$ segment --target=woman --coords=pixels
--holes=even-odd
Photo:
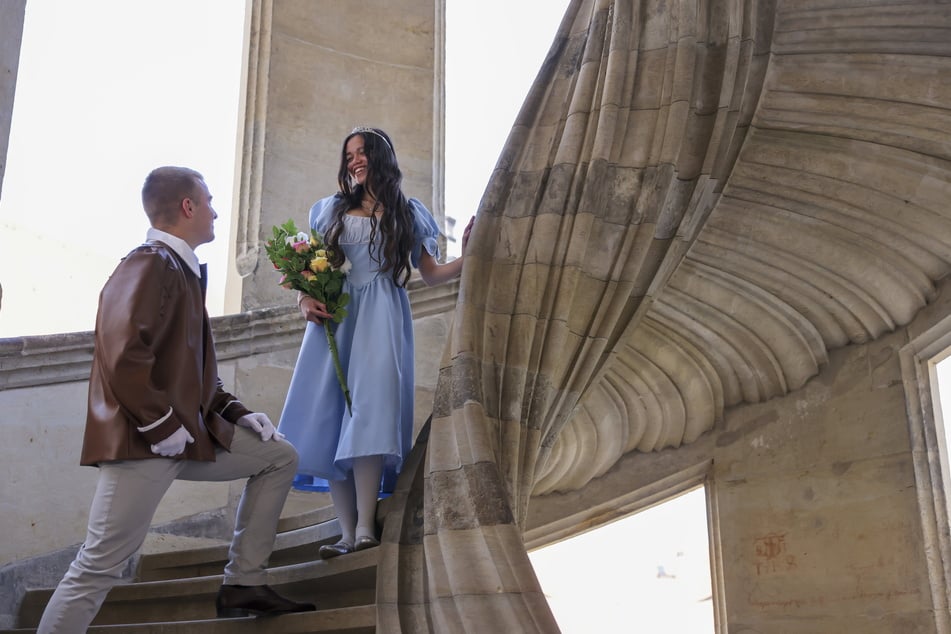
[[[412,315],[405,286],[415,265],[427,285],[435,285],[459,276],[464,258],[438,264],[438,228],[430,212],[416,199],[407,199],[401,189],[402,176],[390,137],[379,128],[357,127],[344,140],[338,176],[339,193],[314,203],[309,216],[310,226],[323,235],[335,267],[342,266],[345,256],[351,265],[343,292],[351,294],[346,316],[335,330],[341,363],[353,401],[348,411],[330,356],[321,320],[329,318],[325,306],[303,293],[298,296],[300,312],[308,323],[278,429],[297,447],[301,457],[296,488],[330,490],[341,528],[341,539],[335,544],[321,546],[320,557],[329,558],[378,545],[375,522],[378,492],[391,492],[403,461],[412,444],[414,387],[414,357]],[[464,251],[473,221],[464,230],[462,242]]]

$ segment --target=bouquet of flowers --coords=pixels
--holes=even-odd
[[[323,325],[339,383],[344,394],[349,412],[351,405],[350,392],[340,364],[333,328],[348,314],[345,307],[349,301],[349,295],[342,292],[344,279],[351,263],[345,259],[342,266],[335,268],[329,263],[333,253],[327,249],[320,234],[312,229],[309,234],[298,230],[291,219],[282,225],[273,227],[273,238],[265,243],[266,252],[273,265],[282,274],[278,284],[285,288],[301,291],[325,305],[328,313],[332,315],[332,320],[324,320]]]

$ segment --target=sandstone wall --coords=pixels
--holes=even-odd
[[[951,618],[948,608],[949,537],[946,500],[948,468],[940,447],[941,423],[935,424],[929,359],[941,359],[951,342],[951,279],[939,284],[936,299],[907,326],[870,343],[835,349],[820,374],[794,393],[762,403],[728,409],[714,431],[679,449],[627,454],[609,472],[578,491],[534,497],[525,541],[530,548],[588,530],[605,522],[642,510],[698,485],[706,485],[715,607],[720,624],[737,634],[843,632],[900,634],[943,631]]]
[[[17,74],[26,0],[4,0],[0,5],[0,191],[1,193],[6,164],[6,160]]]
[[[442,226],[444,217],[443,176],[444,111],[443,58],[444,21],[440,3],[429,0],[408,0],[397,5],[384,0],[355,3],[327,0],[254,0],[251,4],[248,47],[247,87],[242,118],[245,124],[241,161],[236,174],[236,211],[232,224],[232,261],[237,262],[226,292],[226,311],[236,312],[290,301],[269,274],[260,275],[259,265],[271,270],[262,246],[274,225],[293,219],[299,227],[306,225],[309,207],[318,199],[337,192],[337,175],[343,138],[357,125],[380,127],[391,135],[404,177],[403,190],[428,206]]]
[[[799,391],[774,401],[730,411],[715,443],[711,481],[723,585],[722,603],[732,632],[931,632],[935,626],[927,551],[933,546],[925,540],[916,469],[899,352],[910,340],[913,328],[899,331],[870,344],[835,351],[820,375]],[[945,311],[951,306],[946,287],[941,301]]]

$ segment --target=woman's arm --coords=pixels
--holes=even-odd
[[[448,281],[460,275],[463,265],[464,255],[474,221],[474,216],[467,225],[463,233],[462,242],[462,256],[441,265],[423,248],[420,257],[418,267],[423,281],[429,286],[437,285]]]

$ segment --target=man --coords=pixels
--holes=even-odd
[[[100,467],[99,481],[91,507],[86,540],[49,602],[37,630],[40,634],[84,633],[110,590],[118,582],[126,561],[138,550],[146,537],[155,509],[173,480],[225,481],[249,477],[237,513],[234,535],[216,603],[218,617],[274,614],[315,610],[315,605],[288,600],[266,585],[266,566],[273,547],[277,523],[298,464],[297,453],[264,413],[253,413],[224,389],[219,378],[210,323],[204,304],[204,278],[194,248],[213,240],[215,213],[205,181],[197,171],[180,167],[160,167],[149,173],[142,190],[143,205],[150,222],[147,241],[123,258],[101,291],[89,388],[87,420],[80,464]]]

